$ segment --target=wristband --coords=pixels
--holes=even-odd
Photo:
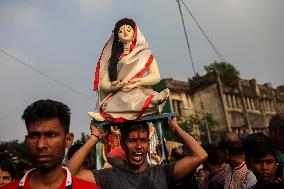
[[[98,139],[98,143],[100,140],[99,136],[96,135],[92,133],[91,135],[96,137]]]

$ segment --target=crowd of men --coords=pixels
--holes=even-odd
[[[132,122],[121,127],[121,147],[125,151],[126,163],[120,166],[97,170],[92,166],[86,166],[85,162],[90,152],[98,142],[107,136],[107,132],[99,130],[95,125],[90,126],[91,135],[85,144],[78,146],[69,158],[68,164],[62,164],[65,156],[65,149],[72,146],[74,135],[69,131],[70,119],[70,110],[67,105],[50,99],[36,101],[27,107],[22,116],[26,126],[27,132],[25,143],[33,168],[26,172],[22,178],[15,180],[16,171],[10,161],[0,159],[0,188],[6,189],[21,188],[25,189],[44,188],[57,189],[70,188],[100,188],[104,189],[121,188],[125,189],[144,188],[150,189],[159,188],[169,188],[224,189],[265,189],[284,188],[283,168],[284,162],[284,113],[279,113],[271,118],[268,129],[268,136],[261,133],[257,133],[240,136],[230,131],[224,131],[218,144],[210,144],[201,146],[194,138],[180,128],[175,117],[169,121],[168,125],[172,132],[182,140],[184,149],[175,149],[173,153],[175,161],[159,164],[154,166],[147,163],[147,154],[149,150],[149,127],[147,123],[139,122]],[[184,155],[185,148],[189,155]]]

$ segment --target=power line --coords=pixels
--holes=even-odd
[[[209,38],[205,31],[203,30],[201,26],[198,22],[197,20],[187,6],[184,2],[185,1],[181,0],[183,4],[186,9],[197,25],[200,30],[211,46],[219,59],[221,60],[219,61],[223,61],[224,59],[220,52]],[[180,1],[178,0],[177,0],[178,2]]]
[[[196,74],[194,67],[194,64],[192,58],[191,49],[190,51],[189,41],[187,36],[187,32],[186,32],[184,20],[182,11],[180,3],[180,0],[177,0],[178,5],[180,14],[181,16],[182,21],[185,35],[186,39],[189,52],[191,60],[193,71],[195,76]],[[201,96],[199,92],[198,95],[198,96],[201,103],[201,108],[204,120],[205,120],[206,131],[209,143],[211,143],[211,136],[210,131],[208,125],[206,114],[204,110],[203,102]],[[191,13],[188,9],[183,1],[184,0],[181,0],[183,4],[187,9],[190,13],[195,21],[199,26],[201,28],[200,26],[195,19]]]
[[[2,49],[0,49],[1,52],[11,58],[15,60],[15,61],[24,65],[30,69],[34,71],[44,77],[58,84],[59,85],[60,85],[77,94],[92,101],[93,103],[94,101],[94,99],[76,90],[60,81],[53,78],[41,71],[37,69],[26,63],[18,58],[14,56]]]
[[[192,56],[191,48],[190,47],[189,40],[187,34],[187,32],[185,26],[184,19],[181,7],[179,0],[177,0],[178,6],[182,21],[184,32],[186,38],[187,46],[190,57],[192,68],[195,76],[196,74],[194,64]]]

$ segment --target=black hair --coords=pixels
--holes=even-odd
[[[128,135],[129,133],[134,131],[147,132],[148,137],[149,135],[149,125],[145,122],[132,122],[134,123],[123,124],[125,125],[121,126],[120,130],[121,134],[122,142],[126,142],[125,141],[128,137]]]
[[[219,148],[224,150],[224,149],[228,150],[228,152],[234,155],[241,154],[243,153],[242,148],[242,142],[240,138],[237,134],[234,133],[229,131],[225,131],[222,135],[220,141],[218,145]]]
[[[284,132],[284,113],[278,113],[275,115],[270,119],[269,126],[268,128],[271,129],[278,129],[283,132]]]
[[[247,160],[249,161],[253,158],[254,159],[259,159],[264,157],[269,154],[272,154],[276,159],[276,152],[272,142],[270,138],[266,136],[262,133],[253,133],[255,134],[251,134],[245,139],[242,147],[245,154]]]
[[[26,171],[27,171],[33,168],[31,164],[29,162],[23,161],[20,160],[20,162],[16,164],[16,175],[15,179],[20,179],[25,175]]]
[[[134,30],[136,25],[135,23],[132,19],[126,18],[119,20],[115,25],[113,32],[114,36],[114,40],[112,46],[111,55],[109,59],[109,65],[108,70],[110,81],[114,81],[117,80],[117,64],[121,55],[123,52],[124,48],[122,43],[120,41],[119,43],[118,32],[119,28],[123,25],[130,25]]]
[[[54,118],[58,118],[59,121],[65,132],[65,133],[69,133],[70,117],[70,110],[68,106],[60,102],[48,99],[46,100],[39,100],[33,103],[26,108],[23,113],[22,118],[25,122],[27,130],[31,123],[36,123],[34,122],[42,121]]]
[[[208,156],[207,162],[213,165],[221,165],[222,163],[219,156],[218,149],[220,149],[216,146],[218,145],[212,144],[207,144],[203,146],[204,150],[207,152]]]
[[[15,167],[11,161],[12,160],[10,160],[6,158],[1,158],[0,161],[0,169],[3,171],[5,171],[9,172],[10,176],[11,174],[12,179],[15,179],[16,174],[16,170]]]
[[[77,150],[78,150],[84,145],[80,143],[75,143],[77,144],[73,144],[68,150],[67,155],[67,159],[70,160]]]
[[[179,160],[183,158],[184,157],[185,157],[182,147],[183,146],[181,146],[173,148],[171,152],[171,155],[175,160]],[[180,150],[182,151],[179,151]],[[183,153],[180,153],[181,152]]]
[[[96,165],[96,158],[94,154],[94,150],[91,150],[87,156],[86,157],[83,163],[82,167],[85,169],[90,170],[94,170]],[[70,160],[77,150],[78,150],[84,145],[81,143],[75,143],[77,144],[73,144],[68,150],[67,155],[67,159]]]

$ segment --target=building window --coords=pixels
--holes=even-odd
[[[182,101],[180,100],[172,100],[172,104],[174,112],[176,112],[177,115],[182,116],[183,116],[183,108],[184,106]]]
[[[265,101],[265,99],[262,99],[261,102],[263,109],[266,113],[267,110],[267,107]]]
[[[243,108],[242,101],[240,96],[237,96],[236,99],[237,104],[237,108],[242,109]]]
[[[229,109],[232,108],[232,104],[231,95],[229,94],[224,95],[226,96],[226,100],[227,106]]]

